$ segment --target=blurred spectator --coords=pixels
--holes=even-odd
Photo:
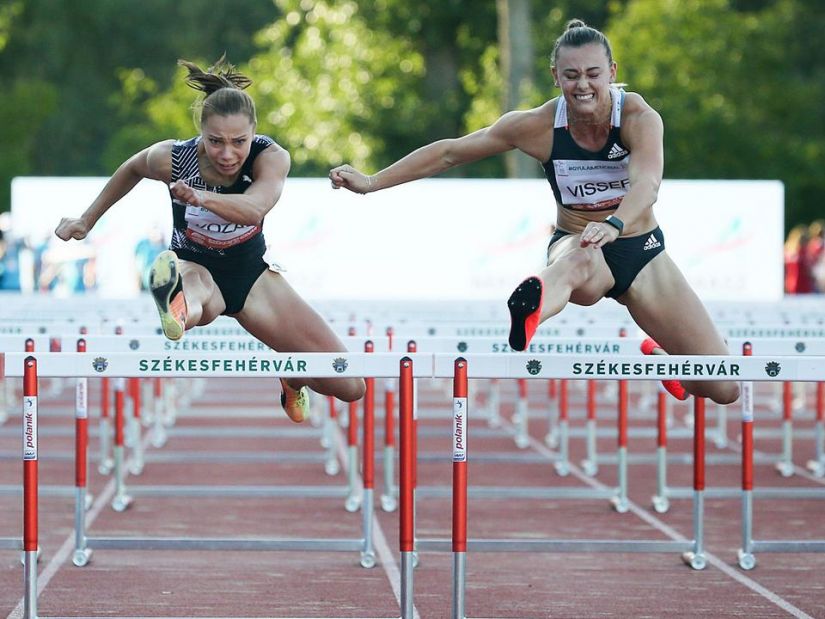
[[[813,281],[813,286],[816,292],[825,293],[825,220],[820,219],[811,223],[808,230],[809,234],[809,241],[807,251],[808,256],[807,261],[809,265]]]
[[[6,234],[0,228],[0,290],[11,290],[20,291],[20,285],[19,244]]]
[[[812,275],[808,249],[809,241],[808,227],[800,223],[791,229],[786,239],[784,249],[785,277],[785,294],[802,294],[814,292]]]

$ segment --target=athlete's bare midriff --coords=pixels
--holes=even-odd
[[[602,222],[610,215],[614,213],[616,209],[593,211],[580,211],[561,207],[557,204],[557,210],[556,227],[564,231],[575,234],[581,233],[589,222]],[[631,222],[626,222],[622,235],[624,237],[640,235],[655,229],[658,225],[651,209],[648,209],[645,215]]]

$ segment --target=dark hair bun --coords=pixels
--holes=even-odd
[[[580,19],[572,19],[568,21],[566,26],[566,30],[577,28],[586,27],[586,24]]]

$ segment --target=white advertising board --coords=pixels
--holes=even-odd
[[[432,300],[505,298],[520,279],[541,269],[555,212],[552,192],[546,180],[425,179],[365,196],[332,190],[327,179],[289,179],[281,200],[266,218],[264,229],[273,259],[286,268],[286,278],[307,299],[403,299]],[[774,301],[782,298],[784,190],[778,181],[691,181],[665,180],[654,212],[665,233],[667,250],[705,301]],[[157,225],[168,237],[172,219],[168,193],[162,183],[144,181],[102,218],[88,240],[96,255],[99,291],[104,296],[127,296],[137,291],[133,254],[136,243]],[[12,182],[12,233],[38,241],[50,238],[61,216],[79,216],[105,184],[105,178],[52,178],[20,177]],[[71,258],[71,245],[54,240],[49,247]]]

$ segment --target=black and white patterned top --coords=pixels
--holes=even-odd
[[[265,243],[262,232],[263,220],[254,225],[246,225],[229,222],[205,208],[184,203],[176,199],[170,192],[173,211],[173,232],[170,246],[171,250],[183,250],[199,254],[218,256],[244,255],[254,252],[262,255],[265,250]],[[257,155],[275,142],[265,135],[254,135],[249,155],[243,164],[237,179],[232,186],[218,186],[208,185],[201,176],[198,161],[198,146],[202,138],[198,136],[188,140],[174,142],[172,149],[172,182],[182,180],[195,189],[223,194],[239,194],[244,192],[254,181],[253,165]]]

